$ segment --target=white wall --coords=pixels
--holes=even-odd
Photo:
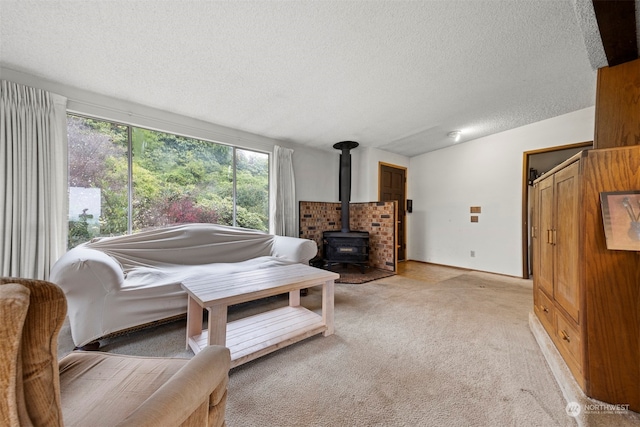
[[[408,198],[413,199],[413,213],[408,214],[408,259],[485,271],[522,277],[522,184],[523,152],[532,150],[593,140],[595,107],[582,110],[411,158],[408,173]],[[480,206],[482,210],[478,223],[470,223],[470,206]],[[475,251],[475,257],[470,256],[470,251]]]
[[[294,152],[293,156],[294,164],[294,171],[296,178],[296,196],[298,201],[337,202],[339,197],[339,152],[333,152],[309,148],[298,145],[294,147]]]
[[[351,202],[365,202],[378,201],[379,169],[379,163],[382,162],[396,166],[408,168],[410,163],[410,158],[400,155],[383,151],[375,148],[359,147],[351,151],[352,155],[352,191]]]

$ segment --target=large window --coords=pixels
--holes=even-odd
[[[69,162],[69,249],[94,237],[124,234],[149,228],[181,223],[204,222],[231,225],[268,231],[268,218],[269,158],[267,154],[182,136],[73,115],[68,115]]]

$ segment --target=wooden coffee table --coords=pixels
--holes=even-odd
[[[294,264],[214,277],[185,280],[182,284],[188,295],[187,328],[187,347],[197,353],[206,346],[214,344],[227,346],[231,350],[232,368],[291,344],[320,333],[326,336],[334,334],[334,280],[340,277],[339,274],[301,264]],[[227,323],[227,306],[277,295],[289,292],[289,305]],[[300,290],[322,285],[322,316],[300,306]],[[208,328],[203,331],[203,307],[209,311]]]

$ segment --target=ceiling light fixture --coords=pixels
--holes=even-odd
[[[455,142],[457,142],[460,140],[462,132],[459,130],[455,130],[457,131],[452,131],[447,134],[448,137],[452,139],[454,139]]]

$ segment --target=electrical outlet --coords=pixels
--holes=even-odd
[[[470,255],[471,257],[475,257],[475,251],[471,250],[473,251],[470,251]]]

